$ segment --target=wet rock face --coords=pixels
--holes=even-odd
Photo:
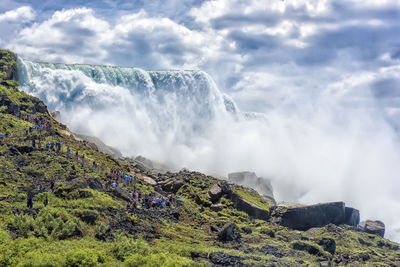
[[[383,222],[376,220],[377,221],[370,220],[366,220],[366,221],[361,223],[360,226],[361,230],[367,233],[379,235],[379,236],[384,237],[385,231],[385,225]]]
[[[276,208],[274,214],[275,218],[279,217],[277,221],[282,225],[289,228],[299,230],[307,230],[314,227],[321,227],[331,223],[334,224],[340,224],[344,223],[345,219],[345,206],[344,202],[331,202],[329,203],[324,203],[313,205],[298,207],[280,207]]]
[[[351,226],[357,226],[360,222],[360,214],[359,210],[350,207],[346,207],[345,210],[345,222],[343,223],[347,224]]]
[[[239,242],[241,241],[241,237],[240,230],[234,223],[229,223],[219,232],[218,236],[218,240],[224,242],[233,242],[231,241]]]

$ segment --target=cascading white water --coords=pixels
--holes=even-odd
[[[245,170],[255,171],[258,175],[272,178],[277,199],[307,203],[341,200],[360,209],[363,218],[381,219],[387,224],[388,236],[400,241],[400,198],[397,190],[400,186],[400,147],[396,133],[380,114],[372,108],[348,107],[346,100],[322,95],[309,101],[307,96],[298,95],[298,108],[286,107],[273,109],[267,114],[251,114],[241,113],[229,97],[221,93],[208,75],[200,71],[145,71],[140,69],[100,66],[35,63],[19,58],[19,77],[22,89],[41,98],[50,108],[61,111],[63,121],[74,131],[100,137],[106,143],[120,149],[126,156],[141,155],[178,168],[185,167],[224,177],[229,172]]]

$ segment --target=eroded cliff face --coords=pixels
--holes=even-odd
[[[0,50],[0,71],[5,73],[6,75],[5,80],[17,80],[18,76],[17,55],[14,53],[10,51],[6,50]]]

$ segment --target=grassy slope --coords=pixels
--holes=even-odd
[[[223,262],[224,254],[233,259],[229,264],[243,264],[263,266],[274,263],[280,265],[319,265],[319,261],[329,261],[334,264],[338,261],[354,264],[393,265],[399,264],[400,254],[398,244],[374,235],[358,232],[347,226],[328,226],[303,232],[290,230],[281,226],[272,225],[267,222],[250,218],[246,213],[236,210],[229,197],[223,196],[220,202],[223,206],[222,212],[211,211],[207,193],[210,187],[218,181],[214,178],[197,173],[177,173],[170,176],[185,182],[178,192],[183,198],[183,205],[175,209],[155,210],[134,210],[126,208],[127,203],[110,192],[101,192],[76,186],[80,181],[84,184],[86,177],[98,178],[104,185],[108,174],[83,165],[66,154],[51,151],[15,152],[10,145],[1,145],[0,150],[0,266],[181,266],[208,265],[212,262]],[[85,142],[79,142],[71,137],[67,128],[55,120],[45,111],[36,115],[53,121],[55,131],[45,133],[47,140],[59,140],[81,154],[85,154],[88,159],[104,165],[106,171],[112,167],[133,172],[146,172],[126,161],[120,163],[97,151]],[[16,82],[8,81],[3,73],[0,83],[0,96],[5,93],[15,105],[20,106],[23,113],[30,113],[39,100],[18,91]],[[0,132],[19,132],[31,124],[6,113],[8,107],[0,107]],[[242,243],[222,243],[217,240],[217,231],[230,221],[239,226],[242,237]],[[34,210],[28,210],[25,203],[27,192],[37,192],[39,185],[49,186],[50,181],[56,181],[55,189],[64,192],[57,195],[52,192],[36,194]],[[268,206],[260,196],[242,187],[236,187],[236,192],[246,199],[268,210]],[[4,58],[0,62],[0,73],[6,68],[14,66],[14,56],[6,51],[0,51]],[[16,146],[30,145],[29,137],[20,135],[7,142]],[[333,239],[336,243],[336,252],[332,255],[324,249],[321,240]],[[139,181],[138,188],[143,192],[150,192],[155,189]],[[303,247],[313,248],[312,252],[295,249],[299,244]],[[43,208],[43,200],[47,194],[50,206]],[[95,218],[92,223],[83,218],[89,215]]]

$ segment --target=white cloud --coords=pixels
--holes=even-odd
[[[25,22],[33,20],[35,18],[35,14],[30,6],[23,6],[23,7],[16,8],[18,9],[8,11],[4,13],[0,14],[0,22],[12,22],[25,23]]]

